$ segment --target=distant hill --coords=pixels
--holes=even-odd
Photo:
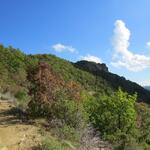
[[[144,86],[145,89],[150,90],[150,86]]]
[[[142,102],[150,103],[150,91],[147,90],[135,83],[117,75],[109,72],[109,71],[108,67],[104,64],[98,64],[91,62],[84,61],[80,61],[76,63],[73,63],[63,59],[57,57],[53,55],[47,54],[27,55],[22,52],[18,49],[15,49],[11,47],[7,47],[7,48],[2,45],[0,45],[0,92],[9,92],[15,95],[18,91],[27,91],[27,88],[29,83],[27,79],[27,70],[37,65],[39,61],[44,61],[50,64],[53,70],[61,76],[66,82],[71,80],[81,85],[83,89],[91,93],[96,93],[102,94],[109,95],[119,87],[131,94],[137,92],[139,101],[144,101]]]

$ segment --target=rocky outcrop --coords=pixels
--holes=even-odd
[[[147,90],[142,87],[136,83],[129,80],[125,80],[127,79],[116,74],[114,74],[108,71],[108,67],[104,64],[94,63],[96,62],[81,61],[79,61],[75,63],[74,66],[80,69],[88,72],[93,74],[94,76],[98,76],[107,81],[112,88],[112,89],[116,90],[120,87],[125,91],[131,94],[137,93],[138,95],[138,101],[141,102],[145,102],[149,104],[150,104],[150,91]]]
[[[90,61],[81,60],[83,61],[79,61],[74,64],[75,66],[81,69],[85,68],[84,69],[84,70],[92,73],[97,74],[102,71],[107,72],[109,72],[108,67],[107,68],[106,64],[102,63],[103,64],[92,62],[88,62]]]

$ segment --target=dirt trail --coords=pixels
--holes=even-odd
[[[10,113],[11,110],[16,107],[10,102],[8,101],[1,101],[0,99],[0,150],[31,150],[32,147],[37,146],[41,139],[41,136],[38,131],[39,128],[33,125],[25,123],[20,119],[14,115]]]

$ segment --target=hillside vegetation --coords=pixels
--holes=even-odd
[[[81,85],[84,88],[89,91],[95,91],[95,89],[101,93],[105,93],[110,94],[113,90],[106,80],[99,76],[98,78],[91,74],[74,67],[71,63],[65,60],[59,58],[53,55],[48,54],[38,55],[27,55],[18,50],[11,47],[6,48],[1,45],[0,48],[0,59],[0,86],[2,91],[7,92],[7,91],[11,92],[15,94],[19,91],[26,88],[28,84],[27,77],[27,70],[32,68],[37,65],[39,61],[44,61],[51,65],[52,69],[62,77],[65,81],[74,81]]]
[[[51,66],[56,73],[60,74],[61,77],[66,81],[74,81],[81,85],[84,88],[89,91],[93,92],[95,91],[109,95],[111,92],[116,90],[120,87],[125,91],[126,91],[131,94],[137,93],[138,95],[138,100],[141,101],[148,103],[150,102],[150,92],[146,90],[142,87],[135,83],[125,79],[125,78],[114,74],[107,71],[100,70],[97,67],[95,71],[89,69],[88,67],[90,63],[91,62],[85,62],[85,65],[83,65],[79,62],[74,64],[70,62],[63,59],[61,59],[53,55],[48,54],[44,54],[40,55],[41,54],[33,55],[27,55],[23,53],[18,49],[15,49],[11,47],[5,48],[5,47],[1,45],[0,48],[0,55],[1,53],[0,60],[0,85],[1,89],[0,90],[2,90],[6,92],[7,90],[10,92],[15,93],[22,89],[26,88],[28,83],[27,78],[27,71],[28,69],[37,65],[39,61],[44,61],[51,65]],[[92,67],[97,64],[93,63],[91,63]],[[16,88],[13,87],[15,86]]]
[[[148,104],[150,101],[150,93],[139,85],[109,72],[105,64],[99,64],[88,62],[84,62],[84,65],[79,62],[75,64],[59,58],[53,55],[47,54],[27,55],[18,50],[11,47],[6,48],[1,45],[0,48],[0,89],[1,99],[13,99],[18,109],[27,115],[27,120],[44,119],[44,123],[41,123],[41,133],[48,137],[39,145],[34,149],[49,150],[67,150],[69,145],[69,149],[83,150],[99,148],[99,149],[105,147],[105,150],[110,150],[110,148],[117,150],[150,150],[150,118],[149,120],[150,113]],[[50,136],[47,136],[46,132],[50,132]],[[145,103],[136,103],[138,102],[147,102]]]

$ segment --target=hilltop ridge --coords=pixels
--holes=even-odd
[[[90,92],[91,91],[95,91],[95,90],[99,93],[104,93],[107,95],[111,95],[112,92],[117,90],[120,87],[125,91],[131,94],[135,93],[135,91],[138,95],[138,100],[143,102],[150,103],[150,92],[139,85],[120,76],[109,72],[108,67],[104,64],[99,64],[92,62],[84,61],[80,61],[76,63],[74,63],[67,61],[63,59],[50,54],[45,54],[27,55],[20,51],[20,50],[9,47],[6,48],[2,45],[0,45],[0,88],[0,92],[9,92],[16,96],[17,92],[23,91],[27,93],[27,87],[28,83],[27,76],[27,71],[28,69],[37,65],[39,61],[43,61],[46,62],[51,65],[52,69],[60,75],[65,81],[69,81],[72,80],[77,83],[81,85],[84,89]]]
[[[138,98],[139,102],[143,102],[150,103],[150,91],[149,91],[136,83],[126,79],[125,77],[122,77],[116,74],[112,73],[108,71],[108,68],[105,63],[101,64],[87,61],[79,61],[75,63],[74,66],[78,68],[86,71],[93,74],[95,76],[99,76],[107,81],[112,88],[116,90],[120,87],[125,91],[131,94],[137,93],[138,94]]]

